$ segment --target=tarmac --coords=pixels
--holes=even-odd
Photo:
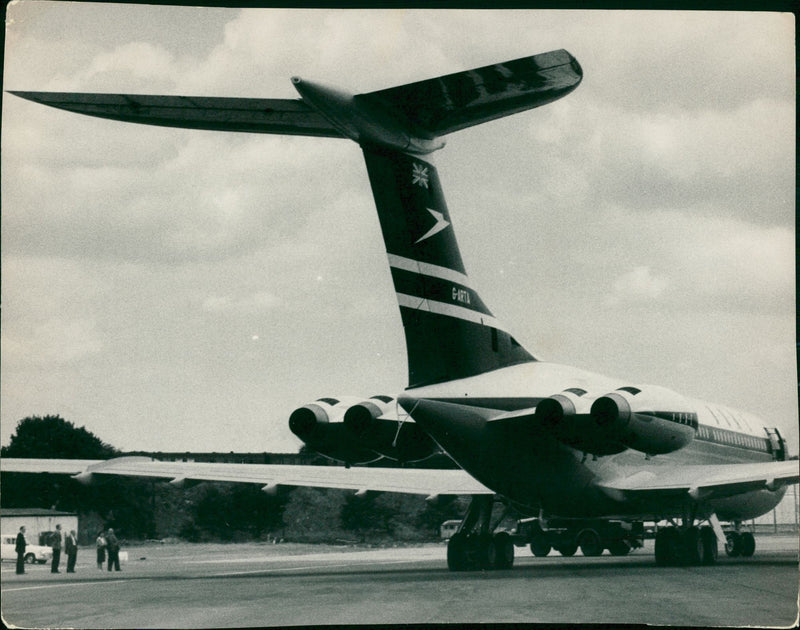
[[[51,574],[47,565],[28,566],[26,575],[16,576],[13,562],[3,562],[0,578],[3,621],[10,627],[41,628],[216,628],[345,624],[478,623],[647,624],[651,625],[792,627],[798,620],[798,539],[794,536],[759,536],[756,554],[751,558],[727,558],[722,551],[718,564],[708,567],[656,567],[651,542],[625,557],[603,556],[594,558],[550,556],[536,559],[526,548],[517,548],[515,565],[511,570],[452,573],[446,567],[445,544],[376,549],[285,544],[153,544],[126,548],[129,559],[119,572],[98,571],[92,549],[80,549],[76,574]]]

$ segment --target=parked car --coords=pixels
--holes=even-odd
[[[43,565],[52,559],[52,551],[49,547],[26,544],[25,561],[28,565],[37,562]],[[3,533],[0,548],[0,558],[3,561],[16,561],[17,557],[16,550],[16,534],[8,535]]]

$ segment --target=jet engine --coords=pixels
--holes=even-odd
[[[293,411],[289,419],[289,429],[311,449],[327,457],[350,464],[368,463],[382,458],[381,454],[357,442],[341,420],[344,413],[353,403],[362,399],[352,399],[348,402],[333,398],[322,398]]]
[[[626,449],[626,446],[602,429],[589,414],[590,407],[594,399],[587,391],[580,388],[569,388],[539,402],[536,407],[534,417],[538,425],[549,431],[560,441],[574,448],[595,455],[609,455],[618,453]]]
[[[386,396],[376,396],[352,406],[345,412],[343,422],[361,444],[391,459],[403,462],[420,461],[440,451],[432,438],[413,421],[401,422],[399,420],[382,417],[393,408],[394,399]]]
[[[686,399],[674,392],[665,388],[653,386],[629,387],[620,388],[596,399],[591,405],[590,414],[595,423],[610,439],[614,439],[630,448],[650,454],[662,454],[678,450],[691,442],[698,428],[698,419],[697,414]]]

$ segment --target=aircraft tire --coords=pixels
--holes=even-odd
[[[491,545],[494,549],[494,568],[502,570],[512,568],[514,561],[514,546],[511,538],[506,532],[500,532],[492,537]]]
[[[729,557],[737,557],[741,555],[742,547],[740,534],[736,532],[728,532],[726,535],[725,549],[726,553]]]
[[[462,571],[467,570],[468,566],[467,557],[467,543],[466,536],[460,533],[456,533],[449,539],[447,547],[447,561],[449,570],[454,571]]]
[[[711,565],[716,563],[718,556],[718,543],[716,535],[711,527],[705,526],[700,529],[700,533],[702,545],[702,565]]]
[[[657,566],[668,566],[677,564],[680,548],[680,533],[676,528],[671,526],[658,530],[655,540],[655,558]]]
[[[475,568],[489,570],[494,569],[497,565],[497,550],[494,544],[494,541],[490,534],[478,535],[474,540],[475,562]]]
[[[603,552],[604,548],[603,543],[598,533],[594,530],[590,529],[586,529],[579,535],[578,544],[582,552],[585,557],[593,557],[600,556]]]
[[[749,532],[742,532],[740,535],[740,555],[743,557],[752,557],[755,551],[756,543],[753,534]]]
[[[704,554],[703,542],[699,527],[691,527],[683,532],[681,537],[682,557],[683,563],[690,566],[701,565]]]

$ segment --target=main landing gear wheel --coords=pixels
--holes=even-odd
[[[752,557],[755,551],[756,544],[755,539],[752,533],[748,532],[740,532],[741,552],[741,557]]]
[[[513,567],[514,557],[514,546],[511,537],[504,531],[493,536],[487,535],[468,535],[461,533],[454,534],[448,542],[447,551],[448,568],[452,571],[507,569]]]
[[[742,543],[740,534],[736,532],[726,532],[725,552],[730,557],[737,557],[741,555],[742,551]]]
[[[501,569],[509,569],[513,566],[514,560],[514,544],[508,533],[501,532],[493,536],[491,544],[494,550],[494,560],[492,568]]]
[[[461,533],[456,533],[449,539],[447,547],[447,558],[448,568],[452,571],[462,571],[467,570],[468,566],[467,559],[467,543],[466,536]]]
[[[680,534],[676,527],[668,527],[658,530],[655,540],[655,557],[657,566],[668,566],[676,563],[679,556],[680,546]]]
[[[718,552],[716,535],[711,527],[691,527],[683,531],[675,527],[667,527],[657,531],[655,543],[655,558],[658,566],[686,566],[709,565],[716,562]]]
[[[699,527],[691,527],[682,533],[682,559],[682,564],[693,566],[701,564],[703,559],[704,552],[703,547],[703,543]]]
[[[727,555],[731,557],[751,557],[755,551],[755,539],[752,533],[748,532],[727,532],[726,537],[725,550]]]
[[[700,533],[702,545],[702,558],[701,563],[704,565],[710,565],[716,563],[718,556],[718,541],[712,527],[705,526],[700,528]]]

